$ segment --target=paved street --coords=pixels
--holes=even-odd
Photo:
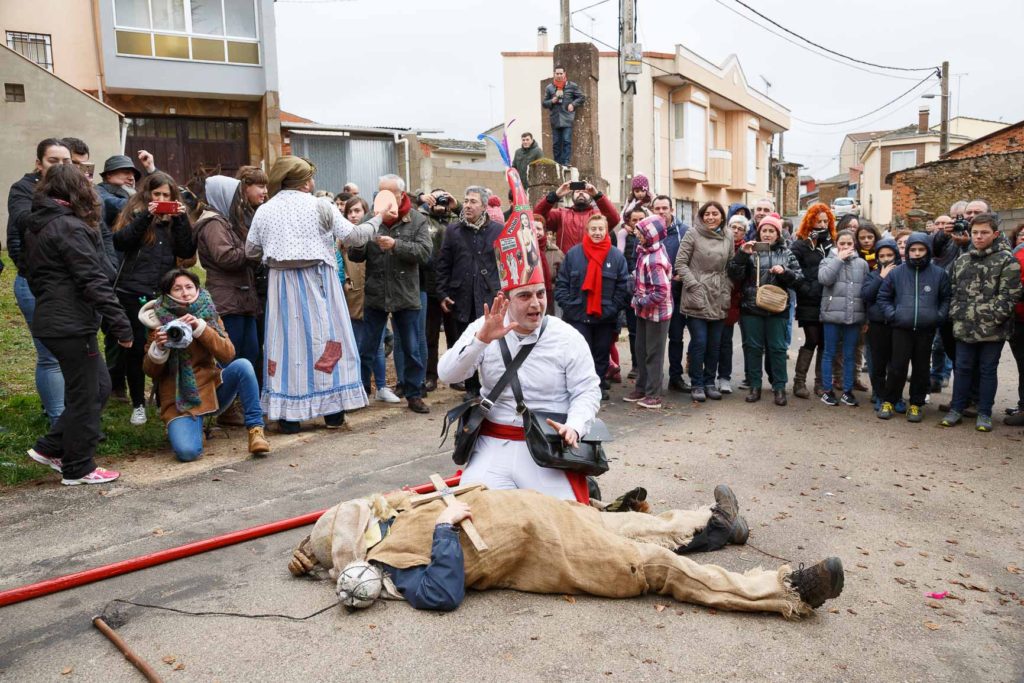
[[[495,592],[471,594],[454,614],[418,613],[402,603],[382,603],[354,615],[336,608],[304,622],[187,616],[131,607],[119,634],[170,681],[411,680],[698,680],[801,680],[1017,681],[1024,673],[1024,525],[1021,516],[1024,434],[1001,425],[987,436],[966,427],[942,431],[931,407],[923,425],[877,421],[869,408],[828,408],[816,401],[795,401],[783,411],[766,400],[751,408],[738,395],[700,406],[670,396],[670,409],[651,415],[622,402],[622,385],[601,415],[614,428],[613,469],[600,481],[607,497],[643,484],[656,510],[709,503],[715,483],[730,482],[751,525],[750,544],[697,557],[736,570],[781,564],[773,555],[800,564],[839,554],[847,569],[845,593],[803,622],[788,622],[777,616],[724,613],[653,597],[619,601]],[[425,481],[430,473],[454,471],[448,453],[436,450],[443,403],[456,395],[442,391],[429,418],[378,406],[351,417],[352,431],[275,438],[275,452],[267,461],[239,460],[230,450],[184,470],[165,453],[126,465],[116,488],[32,486],[5,494],[0,519],[0,587],[5,588],[126,558],[240,528],[312,511],[364,493]],[[306,615],[335,601],[331,584],[291,578],[286,568],[291,550],[307,529],[284,533],[0,610],[0,679],[15,681],[139,681],[139,675],[89,623],[110,599],[121,598],[194,610]],[[997,409],[1010,405],[1014,375],[1006,353]],[[950,591],[945,601],[924,597],[932,591]]]

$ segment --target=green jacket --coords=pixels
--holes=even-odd
[[[432,246],[429,228],[426,218],[416,210],[412,210],[391,227],[381,225],[377,234],[393,237],[396,242],[394,248],[387,251],[381,250],[375,240],[368,241],[364,246],[350,249],[348,255],[351,262],[366,262],[365,307],[389,312],[420,309],[420,268],[426,265],[431,258]]]
[[[543,151],[535,140],[529,148],[525,149],[520,146],[515,152],[512,165],[515,167],[525,188],[529,188],[528,175],[528,166],[534,161],[543,158]]]
[[[969,343],[1006,341],[1010,338],[1013,326],[1015,304],[1021,299],[1021,268],[1003,240],[998,240],[983,251],[972,250],[960,256],[953,266],[951,278],[952,299],[949,314],[953,324],[954,335],[957,340]]]

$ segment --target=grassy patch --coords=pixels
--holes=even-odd
[[[16,485],[52,475],[51,470],[30,460],[24,453],[48,429],[48,421],[43,414],[41,402],[36,392],[34,379],[35,351],[29,332],[13,295],[13,281],[17,271],[4,253],[5,270],[0,274],[0,487]],[[148,423],[140,428],[129,424],[130,408],[127,404],[111,402],[103,414],[103,430],[107,438],[97,449],[100,456],[125,456],[166,446],[166,438],[163,423],[151,408]]]

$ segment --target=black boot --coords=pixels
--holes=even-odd
[[[821,606],[825,601],[839,596],[844,586],[844,573],[841,561],[838,557],[831,557],[805,569],[801,563],[798,570],[792,572],[785,578],[790,586],[797,591],[802,601],[814,608]]]
[[[745,401],[749,403],[757,402],[761,400],[762,391],[760,387],[755,387],[750,389],[750,391],[747,397],[745,397]]]
[[[774,391],[774,402],[776,406],[786,406],[788,402],[787,397],[785,390],[780,389]]]

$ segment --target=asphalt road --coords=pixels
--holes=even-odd
[[[869,408],[829,408],[816,401],[792,400],[790,408],[776,409],[768,399],[749,407],[739,395],[697,406],[674,394],[668,409],[652,415],[620,401],[627,388],[618,385],[601,416],[614,428],[613,468],[601,481],[607,498],[639,484],[648,488],[655,510],[705,504],[719,481],[732,484],[751,527],[750,542],[696,558],[738,571],[840,555],[847,569],[845,593],[801,623],[771,615],[731,614],[651,596],[618,601],[497,591],[470,594],[455,614],[418,613],[402,603],[382,603],[352,615],[336,607],[306,621],[188,616],[129,606],[119,634],[169,681],[484,680],[800,680],[1018,681],[1024,671],[1024,521],[1024,434],[1001,426],[988,436],[964,427],[943,431],[932,407],[921,425],[876,420]],[[59,487],[52,482],[5,493],[0,511],[0,590],[242,528],[313,511],[368,492],[424,482],[431,472],[452,473],[449,455],[437,449],[442,407],[456,400],[447,390],[434,396],[434,413],[422,418],[400,408],[375,407],[351,417],[352,431],[274,438],[275,454],[257,462],[228,447],[192,466],[178,466],[166,453],[126,464],[116,487]],[[116,598],[192,610],[306,615],[335,602],[330,583],[294,578],[285,569],[293,546],[308,532],[300,529],[0,609],[0,679],[15,681],[136,681],[142,678],[91,625],[91,618]],[[1015,373],[1004,359],[998,408],[1009,406]],[[950,591],[944,601],[927,598],[925,593]]]

